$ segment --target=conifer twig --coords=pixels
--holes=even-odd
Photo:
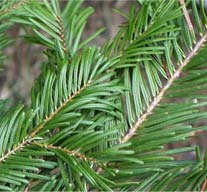
[[[61,17],[58,15],[57,16],[57,22],[59,26],[60,30],[60,35],[59,33],[62,43],[62,47],[64,51],[64,53],[69,55],[69,63],[71,63],[71,55],[66,43],[65,37],[65,33]]]
[[[28,1],[29,0],[21,0],[18,2],[13,4],[12,6],[2,10],[1,12],[0,10],[0,15],[8,13],[13,10],[18,8]]]
[[[33,132],[20,143],[12,150],[3,155],[0,159],[0,163],[4,161],[6,159],[11,155],[16,153],[18,151],[25,147],[25,146],[31,142],[31,139],[35,137],[38,132],[44,128],[45,124],[51,120],[62,108],[78,95],[79,95],[82,90],[83,90],[91,84],[91,81],[89,81],[76,92],[72,95],[68,97],[68,99],[64,102],[53,112],[47,117],[43,121],[43,123],[42,123],[35,128]]]
[[[202,192],[205,191],[206,191],[207,187],[207,178],[206,178],[202,185],[201,190]]]
[[[59,150],[65,152],[70,155],[76,157],[77,157],[82,160],[91,162],[96,163],[97,163],[97,160],[90,157],[88,157],[85,155],[75,150],[70,150],[66,148],[63,148],[59,146],[55,146],[51,144],[47,144],[43,143],[43,144],[41,143],[33,142],[34,144],[43,148],[48,149]]]
[[[187,9],[185,5],[185,4],[184,0],[179,0],[180,4],[181,4],[184,16],[190,31],[194,31],[192,23]]]
[[[65,39],[64,30],[61,18],[58,14],[57,17],[57,22],[60,28],[60,35],[59,33],[62,43],[62,47],[65,53],[69,52],[68,51],[68,50]]]
[[[137,130],[144,121],[151,115],[153,111],[159,104],[167,90],[171,87],[175,80],[177,80],[180,76],[182,72],[183,69],[197,53],[204,44],[207,39],[207,32],[206,32],[203,37],[199,40],[193,49],[187,56],[170,79],[169,78],[167,82],[165,85],[161,90],[159,94],[157,95],[149,106],[147,110],[134,124],[129,130],[127,134],[121,139],[121,143],[125,143],[135,135]]]

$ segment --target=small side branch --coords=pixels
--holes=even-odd
[[[15,9],[19,8],[21,6],[28,1],[26,0],[22,0],[18,2],[13,4],[12,6],[5,9],[1,11],[0,10],[0,15],[8,13]]]
[[[205,191],[206,191],[207,187],[207,178],[206,178],[202,185],[201,190],[202,192]]]
[[[18,151],[19,151],[29,143],[30,143],[31,140],[30,139],[26,139],[24,140],[15,147],[13,148],[14,149],[8,152],[3,156],[0,158],[0,163],[5,161],[9,156],[14,154]]]
[[[10,156],[21,150],[23,148],[28,144],[31,144],[32,139],[35,137],[38,132],[44,128],[45,124],[51,120],[62,108],[78,95],[87,87],[91,84],[91,81],[89,81],[76,92],[72,94],[74,95],[69,96],[67,100],[63,103],[52,113],[45,119],[44,118],[44,122],[37,126],[31,134],[15,147],[14,148],[14,149],[8,152],[1,157],[0,158],[0,162],[2,162]]]
[[[48,149],[55,150],[59,150],[64,152],[70,155],[78,158],[82,160],[87,161],[94,163],[98,163],[96,159],[89,157],[88,157],[85,155],[79,152],[74,150],[70,150],[66,148],[63,148],[59,146],[55,146],[51,144],[45,144],[34,142],[34,144],[43,148]]]
[[[65,53],[67,53],[68,50],[65,39],[64,30],[61,18],[58,14],[57,18],[57,22],[60,28],[60,34],[59,34],[61,38],[62,42],[62,47]]]
[[[184,16],[190,31],[194,31],[193,27],[189,14],[185,5],[185,4],[184,0],[179,0],[180,4],[181,4]]]
[[[65,38],[65,33],[61,17],[58,15],[57,16],[57,22],[60,29],[60,35],[59,33],[62,43],[62,48],[64,52],[64,53],[69,55],[69,63],[71,63],[71,55],[68,49]]]

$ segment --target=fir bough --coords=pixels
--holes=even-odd
[[[8,109],[6,101],[0,101],[0,190],[5,191],[91,191],[95,190],[106,191],[151,191],[168,191],[205,190],[207,170],[206,157],[202,157],[198,146],[169,149],[165,145],[184,140],[200,131],[206,130],[207,126],[200,126],[197,122],[206,121],[207,115],[206,109],[207,101],[206,92],[207,74],[206,47],[207,33],[207,17],[203,0],[198,6],[194,0],[190,1],[137,1],[137,5],[132,5],[128,14],[118,11],[125,19],[114,39],[110,40],[101,48],[87,44],[104,30],[99,30],[86,39],[82,39],[82,35],[88,16],[93,13],[93,8],[81,8],[82,1],[69,0],[62,10],[57,0],[41,1],[31,0],[9,1],[5,0],[0,2],[0,59],[4,57],[3,49],[11,42],[5,35],[6,31],[13,23],[19,23],[25,30],[24,38],[30,43],[42,44],[47,49],[44,53],[47,57],[42,66],[41,74],[35,82],[31,94],[31,107],[20,104]],[[176,160],[172,157],[175,153],[196,152],[196,160]]]

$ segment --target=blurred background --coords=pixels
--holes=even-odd
[[[44,49],[44,47],[37,45],[29,45],[20,38],[18,36],[23,34],[23,32],[17,24],[8,31],[8,35],[15,40],[14,44],[5,50],[5,52],[7,59],[4,64],[4,68],[3,72],[0,72],[0,99],[10,98],[12,104],[17,103],[24,103],[28,105],[30,102],[30,92],[35,78],[37,78],[40,73],[40,67],[41,63],[44,59],[42,52]],[[83,38],[94,32],[101,27],[105,27],[106,29],[93,43],[100,46],[108,39],[113,37],[116,33],[120,24],[123,20],[123,18],[113,11],[113,8],[120,9],[124,11],[128,12],[131,2],[135,2],[135,0],[103,0],[101,1],[92,0],[83,2],[83,7],[92,6],[95,10],[94,14],[90,16],[85,30]],[[207,136],[206,132],[198,133],[197,131],[192,138],[187,141],[168,145],[169,148],[174,148],[179,145],[185,146],[189,146],[200,145],[203,152],[206,148],[207,142]],[[185,154],[180,154],[176,155],[176,159],[191,159],[195,157],[195,154],[187,153]],[[207,124],[206,122],[200,122],[201,125]],[[61,1],[63,7],[66,1]]]

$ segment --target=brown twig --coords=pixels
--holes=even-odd
[[[68,49],[66,43],[64,32],[64,27],[63,26],[61,17],[58,15],[57,16],[57,22],[59,26],[60,30],[60,35],[59,33],[62,43],[62,47],[65,53],[69,52],[68,51]]]
[[[185,5],[185,4],[184,0],[179,0],[180,4],[181,4],[184,16],[190,31],[194,31],[192,23],[187,9]]]
[[[28,184],[27,185],[24,189],[23,192],[29,192],[30,190],[29,191],[30,187],[30,183]]]
[[[28,144],[31,140],[32,139],[24,139],[26,140],[22,140],[24,141],[22,142],[15,147],[13,148],[14,149],[8,152],[3,156],[0,158],[0,162],[6,161],[4,160],[7,159],[10,155],[14,154],[18,151],[20,150]]]
[[[96,159],[89,157],[88,157],[85,155],[75,150],[69,150],[69,149],[58,146],[55,146],[51,144],[47,144],[43,143],[45,144],[34,142],[33,142],[34,144],[43,148],[48,149],[59,150],[65,152],[70,155],[76,157],[77,157],[82,160],[87,161],[93,162],[94,163],[98,163]]]
[[[206,178],[202,185],[201,190],[202,191],[206,191],[207,187],[207,178]]]
[[[65,54],[68,54],[69,56],[68,62],[71,63],[72,62],[72,58],[66,43],[65,36],[64,28],[63,25],[61,17],[58,15],[57,16],[57,22],[59,26],[60,30],[60,33],[59,33],[61,40],[62,44],[62,48]]]

